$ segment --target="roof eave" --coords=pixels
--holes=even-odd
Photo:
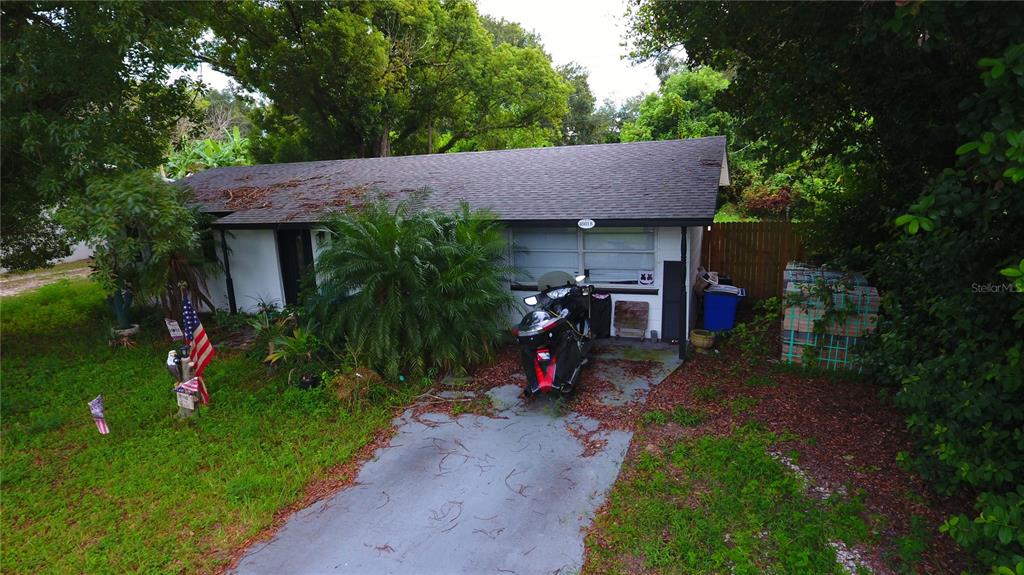
[[[637,218],[601,219],[597,221],[597,227],[695,227],[713,224],[713,216],[704,218]],[[295,229],[310,228],[322,225],[321,221],[301,222],[269,222],[223,223],[215,221],[212,225],[219,228],[232,229]],[[509,228],[540,227],[577,227],[579,219],[525,219],[507,220],[499,218],[500,222]]]

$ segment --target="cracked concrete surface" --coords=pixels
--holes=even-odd
[[[595,430],[598,422],[576,413],[563,413],[552,400],[542,397],[525,405],[521,399],[518,381],[489,391],[497,417],[429,413],[415,420],[408,411],[394,421],[398,430],[389,445],[363,466],[354,485],[293,515],[271,540],[252,546],[235,570],[239,574],[317,573],[390,574],[547,573],[563,575],[576,572],[582,567],[584,531],[615,480],[632,436],[628,431],[600,431],[595,437],[608,441],[603,451],[583,458],[583,446],[567,427]],[[608,401],[644,401],[647,392],[678,365],[673,347],[647,345],[642,348],[661,365],[646,376],[628,376],[613,365],[601,366],[599,357],[620,357],[624,344],[614,344],[597,351],[594,369],[610,369],[602,376],[615,383],[618,393]]]

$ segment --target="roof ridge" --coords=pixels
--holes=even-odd
[[[663,140],[652,140],[587,144],[540,146],[491,150],[480,150],[444,153],[411,154],[391,156],[376,156],[357,158],[344,158],[295,162],[285,162],[215,167],[207,169],[200,173],[215,171],[227,171],[274,166],[297,166],[359,161],[385,161],[397,159],[446,157],[497,154],[544,150],[577,150],[585,148],[629,146],[642,145],[663,145],[671,143],[691,143],[707,140],[726,139],[726,135],[715,135],[696,138],[678,138]],[[192,174],[178,180],[184,180],[197,174]]]

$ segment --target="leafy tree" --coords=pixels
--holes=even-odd
[[[1019,267],[1024,246],[1024,148],[1024,44],[1016,44],[998,56],[980,60],[985,89],[962,103],[966,114],[957,127],[964,141],[957,166],[936,177],[916,202],[894,223],[903,225],[907,234],[884,246],[874,269],[892,285],[889,305],[872,358],[882,379],[901,383],[895,402],[908,413],[908,425],[920,437],[920,451],[906,459],[945,492],[966,488],[978,494],[974,519],[963,515],[951,518],[943,528],[965,547],[974,550],[990,565],[1020,570],[1024,565],[1024,348],[1024,293],[1014,293],[999,271],[1009,266]]]
[[[819,190],[813,185],[818,179],[807,174],[813,172],[807,163],[800,161],[773,169],[766,163],[766,144],[760,139],[752,141],[737,135],[735,117],[720,108],[718,100],[731,84],[726,75],[707,67],[684,68],[663,78],[659,91],[643,97],[633,119],[623,122],[620,134],[622,142],[694,138],[716,135],[726,135],[730,145],[731,186],[722,193],[721,204],[731,204],[745,216],[772,217],[788,217],[803,192],[817,197]],[[676,60],[671,58],[665,67],[682,65]]]
[[[670,52],[663,52],[656,57],[655,62],[655,73],[659,80],[659,83],[662,87],[670,77],[680,71],[686,69],[686,60],[677,56]]]
[[[596,99],[589,86],[587,70],[577,63],[571,63],[558,67],[558,71],[569,84],[573,90],[568,99],[568,114],[562,124],[560,145],[570,145],[602,143],[604,135],[603,131],[607,130],[609,124],[595,111]]]
[[[358,358],[392,379],[402,372],[423,372],[433,369],[461,369],[489,357],[507,325],[507,317],[512,301],[503,279],[509,274],[503,263],[507,247],[501,227],[487,212],[472,211],[465,205],[455,213],[415,212],[407,202],[393,207],[381,199],[358,210],[339,215],[329,223],[332,234],[329,246],[321,253],[316,270],[319,289],[312,304],[328,338],[345,340]]]
[[[169,144],[169,138],[179,118],[192,114],[193,86],[185,79],[169,81],[170,67],[190,65],[192,45],[201,32],[202,5],[106,2],[10,2],[0,5],[2,92],[2,141],[0,175],[3,236],[0,263],[11,269],[31,269],[69,254],[71,239],[52,217],[68,200],[82,196],[90,176],[159,165]]]
[[[731,141],[734,129],[733,117],[716,106],[715,97],[729,86],[729,82],[723,74],[709,68],[701,68],[694,70],[684,70],[667,78],[658,92],[646,96],[641,103],[635,120],[624,123],[621,136],[622,141],[639,141],[696,138],[715,135],[726,135]]]
[[[179,311],[170,302],[177,302],[178,282],[184,281],[195,298],[210,304],[205,294],[205,275],[210,266],[204,264],[195,213],[185,205],[185,191],[164,181],[150,170],[139,170],[131,173],[91,177],[84,194],[73,199],[71,204],[61,214],[60,223],[78,237],[85,239],[94,251],[93,260],[94,276],[109,293],[109,300],[122,329],[130,326],[129,309],[136,295],[163,301],[170,312]]]
[[[874,186],[848,186],[842,200],[861,216],[861,226],[834,226],[831,244],[842,248],[825,255],[864,266],[867,261],[852,262],[855,247],[866,253],[882,238],[892,238],[891,219],[911,203],[928,180],[949,166],[960,139],[950,128],[961,118],[960,101],[982,88],[974,68],[979,59],[998,54],[1024,29],[1024,16],[1014,4],[898,2],[894,3],[682,3],[669,0],[643,0],[630,11],[632,57],[638,60],[654,58],[683,46],[692,65],[728,70],[733,82],[718,100],[719,107],[740,121],[738,135],[750,141],[761,139],[770,144],[766,149],[775,168],[806,159],[833,159],[858,175],[875,179]],[[816,221],[814,225],[828,227],[828,221]]]
[[[620,104],[607,98],[595,111],[596,123],[602,127],[602,143],[617,143],[622,141],[622,129],[628,123],[635,122],[639,114],[639,110],[645,96],[641,94],[628,98]]]
[[[197,125],[192,117],[183,118],[178,124],[174,138],[175,145],[179,147],[192,140],[219,139],[237,127],[241,136],[249,137],[253,131],[251,116],[259,109],[250,99],[229,89],[200,92],[195,93],[195,106],[201,115],[201,120]]]
[[[500,135],[542,129],[555,131],[564,114],[569,90],[540,49],[503,43],[495,45],[470,2],[433,0],[415,3],[327,2],[283,3],[238,2],[219,5],[210,24],[217,37],[206,45],[205,56],[215,67],[236,79],[244,88],[264,93],[274,105],[255,119],[269,141],[256,145],[258,159],[328,159],[448,151],[472,141],[475,147],[497,147],[501,142]]]
[[[170,178],[178,179],[208,168],[252,164],[249,149],[250,143],[248,138],[242,137],[239,129],[236,125],[230,132],[226,130],[220,139],[209,138],[193,141],[171,153],[163,167]]]
[[[547,55],[540,37],[535,31],[527,31],[518,23],[484,14],[480,15],[481,24],[487,32],[491,34],[495,48],[503,43],[519,48],[532,48],[542,51]]]

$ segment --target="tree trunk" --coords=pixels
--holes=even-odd
[[[129,291],[125,290],[123,286],[123,282],[119,282],[119,286],[112,294],[108,296],[107,301],[115,315],[117,325],[118,329],[127,329],[133,326],[130,310],[133,301],[133,294]]]
[[[374,155],[377,157],[386,157],[390,156],[390,130],[385,126],[382,131],[374,145]]]
[[[434,146],[433,145],[433,127],[432,118],[428,116],[427,127],[427,154],[432,154]]]

